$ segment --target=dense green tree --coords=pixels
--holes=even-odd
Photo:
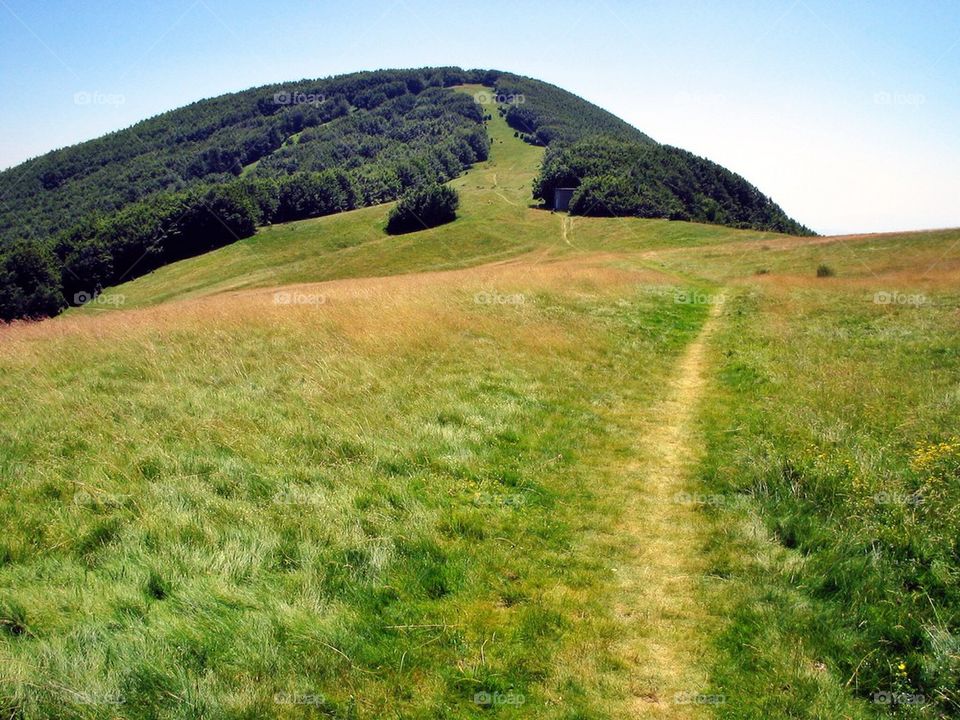
[[[331,170],[320,173],[298,173],[282,179],[279,184],[279,206],[276,217],[277,221],[281,222],[335,213],[355,208],[358,204],[359,194],[356,183],[349,175],[339,170]]]
[[[160,192],[176,193],[192,186],[226,183],[257,163],[261,176],[280,176],[295,172],[357,167],[369,161],[393,163],[406,154],[420,153],[483,121],[481,112],[469,97],[442,89],[451,84],[480,81],[490,71],[464,71],[457,67],[356,73],[332,78],[265,86],[202,101],[146,120],[127,129],[38,157],[0,174],[0,252],[17,239],[52,238],[93,212],[108,214]],[[388,125],[366,125],[373,135],[357,137],[374,114]],[[300,144],[295,136],[316,131],[308,143]],[[358,159],[355,148],[363,146],[365,154]]]
[[[63,294],[69,304],[81,304],[99,290],[111,284],[114,278],[113,256],[109,248],[99,240],[94,239],[76,247],[64,261],[60,275]]]
[[[409,191],[403,195],[389,215],[387,232],[393,234],[406,233],[433,227],[454,220],[459,203],[459,197],[454,189],[443,185],[432,185]]]
[[[58,313],[66,304],[61,290],[59,273],[55,256],[37,245],[19,241],[10,248],[0,260],[0,320],[10,320],[18,318],[38,318]]]

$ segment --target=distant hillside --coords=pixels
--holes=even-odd
[[[811,231],[790,218],[770,199],[743,178],[710,161],[678,148],[646,142],[630,142],[603,136],[592,136],[568,145],[553,144],[548,151],[535,185],[534,196],[550,203],[555,188],[575,187],[570,206],[571,214],[599,216],[628,216],[693,221],[726,225],[744,229],[767,230],[797,235],[812,235]]]
[[[202,101],[160,115],[104,137],[46,154],[0,173],[0,245],[18,237],[35,238],[65,230],[90,212],[109,213],[160,191],[178,191],[195,185],[220,183],[237,176],[256,162],[257,175],[275,176],[297,170],[352,169],[384,155],[413,157],[450,135],[436,90],[482,76],[459,69],[438,69],[366,72],[319,80],[307,80],[259,87]],[[482,118],[464,97],[450,96],[470,122],[456,122],[456,130],[474,130]],[[276,161],[257,163],[275,152]],[[402,117],[407,127],[396,127]]]
[[[550,205],[555,187],[578,187],[570,208],[571,214],[663,218],[721,224],[746,229],[768,230],[799,235],[812,235],[812,231],[788,217],[778,205],[743,178],[712,162],[681,149],[657,143],[647,135],[617,117],[557,87],[536,80],[505,74],[496,80],[497,95],[506,102],[501,109],[508,123],[529,143],[550,146],[533,196]]]
[[[68,304],[82,304],[103,288],[138,276],[163,265],[252,235],[258,225],[315,217],[396,199],[405,189],[448,181],[488,153],[489,140],[483,122],[487,109],[468,96],[447,88],[469,80],[493,82],[483,73],[441,69],[368,72],[322,80],[267,86],[192,104],[90,142],[48,154],[0,174],[0,319],[53,315]]]
[[[393,200],[406,190],[448,181],[488,155],[489,142],[483,120],[498,111],[526,142],[550,146],[534,196],[549,201],[552,186],[580,187],[572,212],[684,219],[800,234],[809,232],[739,176],[688,153],[658,143],[610,113],[548,83],[497,71],[428,68],[369,72],[261,87],[191,104],[98,139],[46,154],[0,174],[0,319],[53,315],[68,304],[82,304],[103,288],[128,280],[161,266],[251,236],[258,226],[334,213]],[[470,97],[450,89],[463,83],[491,88],[487,96]]]

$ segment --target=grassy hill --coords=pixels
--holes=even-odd
[[[550,84],[495,71],[428,68],[369,72],[263,87],[195,103],[93,141],[52,152],[0,174],[0,320],[46,317],[88,301],[104,288],[132,280],[157,268],[252,236],[257,228],[383,204],[460,177],[465,170],[488,158],[490,139],[483,125],[493,111],[504,119],[522,141],[549,149],[522,205],[536,198],[550,207],[555,186],[574,186],[572,214],[659,218],[694,221],[803,235],[811,233],[743,178],[703,158],[660,144],[606,111]],[[454,91],[465,84],[473,88],[469,94]]]
[[[954,420],[960,409],[960,231],[825,238],[799,237],[668,220],[578,217],[533,208],[530,193],[544,149],[516,138],[505,117],[494,111],[485,122],[492,141],[489,158],[449,182],[462,194],[458,220],[402,237],[382,233],[391,203],[260,229],[251,237],[105,290],[98,300],[48,321],[0,326],[0,716],[15,718],[495,717],[610,718],[953,717],[959,710],[960,445]]]
[[[537,208],[531,197],[531,185],[545,150],[519,141],[502,116],[494,112],[485,124],[491,140],[490,157],[449,183],[462,194],[457,222],[401,237],[386,236],[383,231],[391,204],[259,229],[256,235],[189,260],[160,268],[144,277],[114,288],[111,292],[124,297],[124,308],[229,290],[354,277],[461,268],[515,257],[526,252],[562,257],[597,251],[640,250],[786,237],[775,233],[747,232],[700,224],[618,218],[579,219]],[[117,307],[107,303],[94,303],[78,310],[97,312]],[[458,90],[471,96],[486,89],[479,85],[462,85]]]

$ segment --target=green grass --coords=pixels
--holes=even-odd
[[[772,237],[754,242],[751,237],[745,242],[730,242],[692,254],[682,247],[658,253],[658,259],[674,271],[691,273],[721,283],[769,275],[765,280],[777,283],[779,277],[815,277],[818,266],[823,265],[839,270],[841,279],[864,279],[875,284],[883,277],[897,281],[903,278],[936,280],[936,275],[956,271],[958,255],[954,246],[960,239],[959,229],[914,233],[898,233],[817,239],[812,242],[798,242],[794,239]]]
[[[960,293],[944,285],[926,306],[875,305],[872,295],[855,286],[809,284],[790,287],[769,285],[740,292],[729,309],[729,321],[715,348],[718,387],[705,415],[709,452],[702,471],[706,490],[723,500],[710,508],[716,527],[710,547],[714,573],[727,579],[720,601],[730,625],[719,639],[718,681],[736,701],[721,717],[880,717],[892,710],[897,717],[955,717],[960,711],[960,545],[960,446],[955,419],[960,411],[960,345],[956,336]],[[842,275],[859,271],[849,263],[840,267]],[[881,702],[892,696],[904,701],[892,707]],[[881,289],[891,284],[882,277],[872,280]]]
[[[618,513],[611,494],[594,484],[608,453],[628,451],[606,414],[628,402],[639,409],[659,396],[672,362],[702,321],[702,308],[675,303],[663,280],[638,288],[633,274],[614,270],[565,270],[541,267],[456,284],[405,282],[345,289],[318,307],[273,304],[271,294],[214,299],[191,307],[161,306],[116,324],[117,315],[59,320],[7,342],[1,358],[3,513],[0,583],[5,633],[0,640],[0,704],[10,717],[386,717],[483,717],[490,712],[474,702],[475,693],[500,693],[499,717],[605,717],[613,699],[606,692],[617,625],[607,604],[614,579],[591,545]],[[492,284],[502,294],[524,293],[522,305],[487,305],[474,299]]]

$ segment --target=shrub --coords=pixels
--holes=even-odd
[[[37,318],[55,314],[66,305],[60,287],[60,272],[56,258],[42,247],[24,242],[15,245],[0,258],[0,320],[11,320],[17,318]]]
[[[824,264],[820,264],[817,269],[816,274],[817,278],[832,277],[835,275],[835,271],[831,268]]]
[[[398,203],[390,213],[386,229],[389,234],[399,234],[437,226],[454,220],[459,202],[458,194],[450,187],[439,185],[432,185],[413,190],[402,195]]]

